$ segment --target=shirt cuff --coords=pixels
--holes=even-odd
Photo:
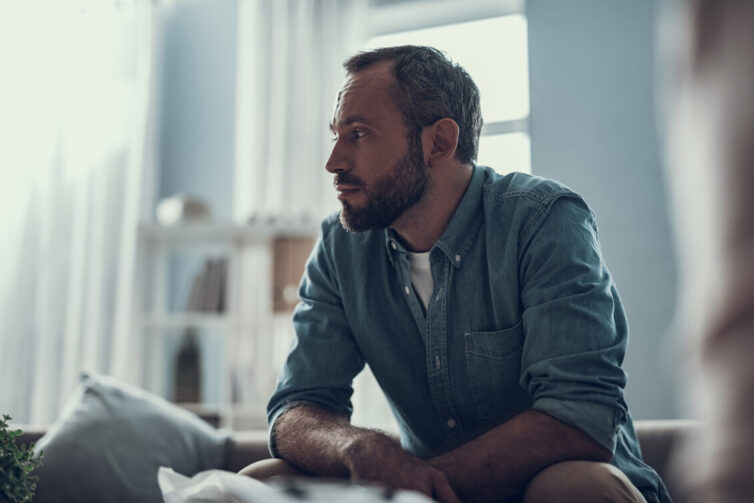
[[[599,444],[615,454],[617,436],[621,425],[627,421],[620,408],[614,408],[592,402],[564,400],[549,398],[540,398],[533,403],[532,408],[555,418],[584,432]]]

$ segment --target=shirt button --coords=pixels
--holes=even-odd
[[[440,360],[439,355],[435,355],[435,365],[438,370],[441,368],[441,364]]]
[[[397,247],[396,242],[392,241],[391,240],[390,245],[394,251],[395,249],[396,251]]]
[[[405,293],[408,295],[410,294],[410,290],[409,286],[405,286],[404,289]]]
[[[454,428],[456,425],[456,423],[454,419],[453,418],[449,418],[447,421],[447,426],[450,428]]]
[[[460,254],[456,254],[455,257],[456,262],[460,262],[461,258]]]

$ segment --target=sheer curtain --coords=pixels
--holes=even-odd
[[[0,412],[10,414],[18,422],[50,423],[83,370],[103,372],[137,384],[141,380],[137,336],[133,331],[137,253],[137,222],[151,204],[153,75],[158,9],[150,0],[125,1],[21,2],[0,6],[0,51],[3,73],[0,91],[0,223],[3,244],[0,250]]]
[[[253,214],[269,214],[299,217],[313,214],[316,220],[338,207],[332,191],[332,180],[323,169],[331,145],[327,125],[331,117],[335,96],[345,76],[341,64],[346,57],[361,48],[367,37],[364,24],[368,6],[367,0],[239,0],[237,84],[236,149],[236,165],[234,181],[234,217],[241,222]]]
[[[241,223],[252,215],[263,218],[273,216],[284,221],[305,221],[316,223],[339,207],[332,185],[332,177],[323,168],[332,146],[327,125],[331,118],[336,95],[346,75],[341,63],[349,56],[361,49],[368,38],[369,1],[363,0],[239,0],[239,37],[237,70],[236,163],[234,178],[234,218]],[[240,300],[246,315],[255,320],[257,336],[242,337],[236,364],[239,385],[248,387],[240,393],[248,400],[267,401],[293,335],[290,314],[271,316],[267,307],[270,303],[265,289],[245,289]],[[354,422],[389,428],[393,421],[380,391],[369,371],[365,372],[355,381]],[[245,277],[240,284],[268,284],[269,259],[249,255],[243,268]]]

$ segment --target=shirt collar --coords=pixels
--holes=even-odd
[[[443,234],[434,246],[442,251],[457,269],[462,265],[470,250],[483,221],[482,214],[482,192],[484,187],[485,171],[474,164],[470,182],[457,207],[455,212]]]
[[[484,169],[473,166],[472,176],[468,186],[458,205],[455,212],[443,234],[433,247],[442,251],[456,268],[460,268],[470,249],[483,221],[481,217],[482,209],[482,194],[485,176]],[[388,228],[385,232],[385,245],[391,264],[395,265],[394,258],[396,252],[406,252],[405,248],[400,243],[395,232]]]

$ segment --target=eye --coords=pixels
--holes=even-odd
[[[354,138],[359,139],[360,139],[366,136],[367,132],[361,129],[357,128],[355,129],[354,129],[352,133]]]

